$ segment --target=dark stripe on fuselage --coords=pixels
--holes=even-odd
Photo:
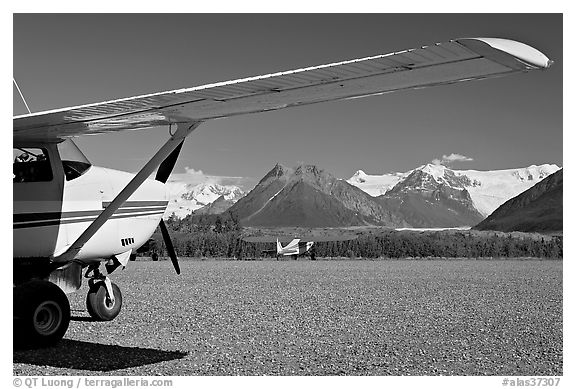
[[[17,214],[13,214],[13,221],[14,223],[34,221],[40,220],[55,219],[60,219],[62,212],[44,212],[42,213],[31,213]]]
[[[169,201],[126,201],[121,207],[121,208],[132,207],[142,207],[163,206],[167,206],[168,202]],[[108,207],[111,203],[112,202],[104,202],[103,201],[102,206],[104,208]]]
[[[97,216],[101,214],[102,210],[90,210],[86,211],[49,212],[31,213],[22,213],[13,215],[13,229],[29,228],[65,224],[93,221]],[[127,201],[115,212],[111,219],[126,218],[131,217],[163,214],[169,201]],[[102,202],[103,209],[110,205],[110,202]]]
[[[89,218],[65,219],[59,219],[40,221],[23,222],[23,223],[13,225],[13,229],[40,227],[63,224],[67,224],[87,222],[91,222],[95,220],[95,217],[87,217]],[[127,218],[144,216],[161,215],[164,213],[164,210],[154,210],[150,212],[147,212],[139,210],[133,210],[128,214],[115,214],[109,219],[120,219]]]
[[[30,213],[16,214],[13,215],[13,223],[32,222],[36,222],[60,219],[64,220],[70,218],[85,217],[98,216],[103,210],[91,210],[89,211],[79,211],[57,212]],[[139,209],[131,208],[126,209],[123,207],[117,210],[114,214],[120,214],[127,213],[165,210],[164,207],[157,206],[155,207],[137,208]]]

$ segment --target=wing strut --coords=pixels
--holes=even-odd
[[[81,249],[89,240],[120,207],[141,185],[181,143],[191,132],[199,126],[202,122],[196,122],[178,123],[176,132],[142,168],[136,175],[102,212],[88,227],[65,252],[52,258],[52,261],[58,263],[64,263],[72,261]]]

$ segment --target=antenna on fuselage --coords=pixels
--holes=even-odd
[[[23,94],[20,89],[14,77],[13,76],[13,81],[27,109],[29,114],[31,114],[31,111],[23,95]]]

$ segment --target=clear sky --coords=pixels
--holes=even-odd
[[[563,66],[561,14],[496,15],[492,14],[249,14],[181,15],[159,14],[135,15],[16,14],[14,18],[13,57],[14,74],[33,112],[204,84],[401,50],[462,37],[499,37],[517,40],[533,46],[555,61],[554,67],[546,71],[346,101],[326,103],[206,122],[187,139],[175,171],[219,176],[260,178],[278,162],[291,166],[301,162],[315,164],[340,178],[348,178],[359,168],[370,174],[409,170],[453,152],[473,160],[452,163],[454,168],[483,170],[512,168],[545,163],[562,164],[562,78]],[[80,138],[76,141],[94,164],[136,172],[168,136],[167,128]],[[14,115],[23,114],[26,110],[14,88]]]

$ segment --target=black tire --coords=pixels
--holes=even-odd
[[[114,319],[120,312],[122,304],[122,295],[120,289],[116,284],[112,283],[112,287],[114,295],[115,301],[113,305],[111,305],[107,295],[105,286],[103,282],[97,282],[91,286],[86,299],[86,303],[87,309],[91,317],[99,321],[109,321]]]
[[[68,328],[70,320],[70,307],[67,295],[56,285],[46,280],[32,280],[13,288],[14,332],[14,346],[19,347],[43,347],[50,346],[61,340]]]

